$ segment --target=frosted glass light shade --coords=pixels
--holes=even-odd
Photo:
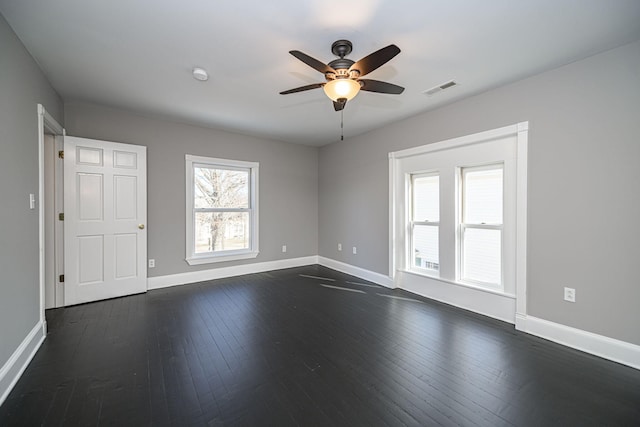
[[[328,82],[323,87],[325,92],[328,97],[334,101],[343,98],[350,100],[355,97],[358,93],[360,89],[360,85],[357,81],[349,79],[336,79]]]

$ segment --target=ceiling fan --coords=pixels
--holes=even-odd
[[[386,82],[368,79],[359,78],[373,71],[386,63],[398,54],[400,50],[396,45],[392,44],[372,53],[356,62],[344,57],[352,52],[352,43],[347,40],[337,40],[331,46],[332,53],[340,58],[325,64],[297,50],[293,50],[289,53],[306,64],[325,75],[326,82],[311,84],[281,92],[281,95],[290,94],[323,87],[326,94],[333,102],[335,111],[340,111],[344,109],[347,102],[357,95],[360,90],[388,94],[400,94],[404,91],[403,87]]]

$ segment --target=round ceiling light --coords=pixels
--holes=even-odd
[[[193,76],[196,80],[203,81],[207,81],[209,77],[207,72],[206,70],[202,68],[197,67],[193,69]]]

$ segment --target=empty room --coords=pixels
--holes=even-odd
[[[640,282],[635,271],[640,259],[640,4],[638,0],[408,0],[300,1],[0,0],[0,426],[640,426]]]

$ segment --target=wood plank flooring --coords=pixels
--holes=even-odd
[[[607,361],[514,330],[514,326],[396,290],[390,290],[323,267],[309,266],[152,291],[144,294],[47,311],[49,336],[0,410],[0,426],[404,426],[456,425],[505,426],[640,426],[640,371]]]

